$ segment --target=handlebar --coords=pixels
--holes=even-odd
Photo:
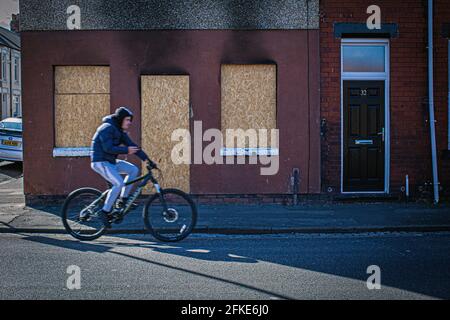
[[[150,160],[147,160],[147,165],[146,165],[148,170],[150,171],[154,169],[159,170],[158,166],[157,165],[157,164]]]

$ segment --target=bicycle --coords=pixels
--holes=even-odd
[[[152,172],[153,169],[160,170],[147,164],[147,173],[124,184],[127,186],[141,181],[122,209],[118,209],[115,203],[112,213],[111,223],[120,223],[135,205],[135,201],[141,194],[143,189],[150,181],[153,185],[156,192],[149,196],[144,205],[142,216],[146,230],[157,239],[164,242],[174,242],[183,240],[190,234],[195,226],[197,218],[197,208],[190,196],[181,190],[172,188],[162,189]],[[62,222],[67,232],[78,240],[89,241],[99,238],[107,231],[99,215],[110,188],[102,192],[96,188],[85,187],[72,191],[66,198],[62,208]]]

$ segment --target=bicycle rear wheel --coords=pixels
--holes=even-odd
[[[82,188],[72,192],[66,199],[64,203],[61,216],[64,227],[68,233],[77,239],[87,241],[93,240],[98,238],[104,234],[106,230],[102,221],[99,215],[104,203],[104,198],[94,205],[91,205],[94,201],[100,197],[102,193],[99,190],[91,188]]]
[[[197,219],[197,210],[195,205],[189,195],[178,189],[164,189],[160,192],[167,206],[167,210],[164,210],[160,195],[156,194],[149,198],[146,203],[143,210],[143,218],[146,229],[158,240],[166,242],[173,242],[180,241],[187,237],[192,231],[195,226]]]

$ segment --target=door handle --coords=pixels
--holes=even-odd
[[[379,131],[377,134],[382,136],[382,142],[386,141],[385,140],[385,128],[383,127],[380,133]]]

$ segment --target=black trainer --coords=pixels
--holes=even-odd
[[[120,224],[123,220],[123,211],[119,211],[114,213],[113,223],[118,224]]]

